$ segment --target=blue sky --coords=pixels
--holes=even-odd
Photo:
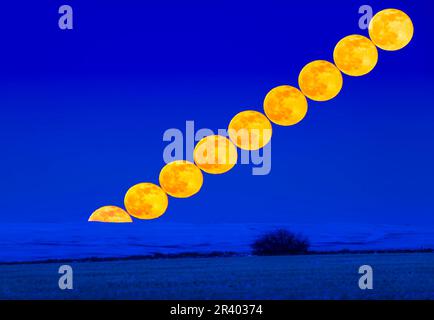
[[[124,193],[133,184],[146,181],[156,182],[163,163],[163,132],[169,128],[184,128],[186,120],[194,120],[197,128],[224,129],[235,114],[246,109],[262,110],[263,97],[274,85],[296,85],[299,71],[308,62],[318,59],[331,60],[334,46],[344,36],[355,33],[367,35],[367,31],[358,29],[360,1],[240,1],[234,2],[184,1],[141,3],[127,1],[66,1],[74,8],[74,31],[60,31],[57,26],[57,9],[63,2],[28,3],[26,10],[21,4],[0,4],[0,31],[3,48],[0,53],[0,149],[0,222],[62,222],[85,221],[92,211],[103,205],[122,205]],[[271,175],[253,177],[249,166],[238,166],[226,174],[217,176],[205,175],[201,193],[189,199],[169,199],[169,208],[161,221],[204,223],[235,222],[265,222],[306,223],[349,222],[434,225],[433,183],[434,179],[434,67],[432,62],[434,21],[431,17],[434,7],[431,1],[382,1],[381,4],[371,3],[375,12],[393,6],[410,14],[415,26],[415,35],[409,46],[398,52],[379,51],[379,63],[371,74],[358,78],[344,77],[344,88],[337,98],[325,103],[309,102],[309,112],[301,124],[291,127],[273,127]]]

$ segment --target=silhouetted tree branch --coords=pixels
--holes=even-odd
[[[253,254],[262,256],[267,255],[283,255],[300,254],[307,253],[309,248],[310,244],[307,238],[302,235],[294,233],[284,229],[279,229],[274,231],[269,232],[261,236],[253,242],[251,246]]]

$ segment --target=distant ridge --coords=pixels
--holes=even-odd
[[[102,258],[94,257],[74,259],[49,259],[45,260],[0,262],[0,265],[44,264],[55,263],[64,263],[97,262],[124,261],[168,259],[195,258],[206,258],[227,257],[231,257],[254,256],[247,254],[242,254],[234,252],[212,252],[208,253],[188,252],[183,253],[169,254],[156,253],[149,255],[141,255],[122,257],[110,257]],[[295,255],[326,255],[349,254],[399,254],[406,253],[410,254],[415,253],[434,253],[434,249],[417,249],[413,250],[397,249],[395,250],[350,250],[328,251],[312,251],[302,254],[292,254]]]

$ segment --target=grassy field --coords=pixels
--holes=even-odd
[[[62,291],[58,288],[59,270],[60,263],[16,265],[0,265],[0,299],[434,299],[434,253],[412,253],[410,254],[352,254],[269,257],[192,258],[99,262],[84,262],[70,263],[74,271],[74,289]],[[374,290],[360,290],[358,286],[358,267],[365,264],[371,265],[374,271]]]

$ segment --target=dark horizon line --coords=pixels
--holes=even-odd
[[[89,257],[85,258],[57,259],[50,259],[27,261],[18,261],[0,262],[0,266],[5,265],[19,265],[38,264],[61,263],[101,262],[122,261],[152,260],[163,259],[197,258],[235,257],[262,256],[260,257],[269,256],[298,256],[321,255],[353,254],[385,254],[408,253],[434,253],[434,248],[426,248],[424,249],[382,249],[376,250],[372,249],[360,250],[354,250],[346,249],[327,251],[310,251],[303,253],[299,253],[280,255],[257,255],[245,253],[240,253],[229,251],[215,251],[207,253],[192,252],[172,253],[167,254],[161,253],[155,253],[147,255],[134,255],[123,257]]]

